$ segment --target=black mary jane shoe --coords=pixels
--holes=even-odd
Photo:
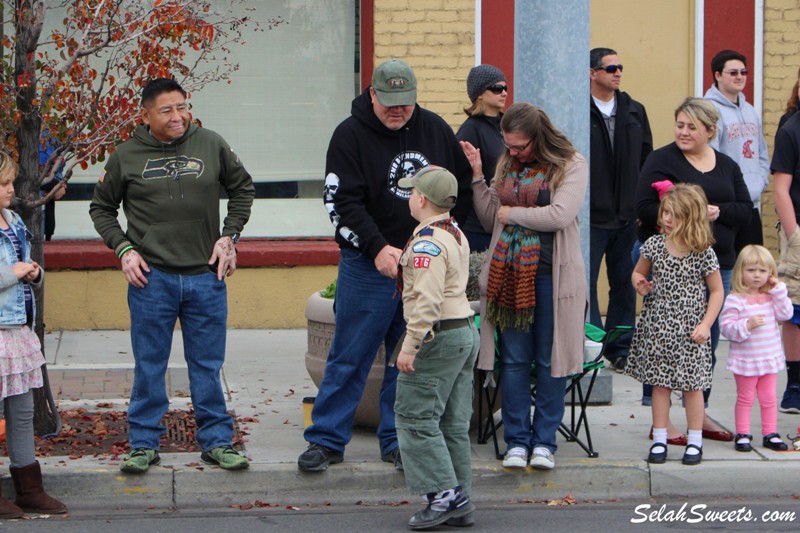
[[[777,442],[772,441],[771,439],[776,438],[780,439],[780,436],[778,433],[771,433],[763,437],[763,446],[772,450],[777,451],[784,451],[788,450],[788,445],[781,440]]]
[[[647,460],[648,463],[653,464],[662,464],[666,462],[667,456],[667,445],[660,443],[656,443],[651,446],[650,449]],[[663,452],[656,452],[652,451],[657,447],[663,448]]]
[[[693,448],[699,451],[697,454],[689,454],[685,452],[682,459],[682,464],[687,465],[697,465],[701,463],[702,459],[702,448],[694,444],[688,444],[686,447],[687,452],[689,448]]]
[[[752,451],[751,440],[752,442],[753,436],[750,434],[736,434],[734,439],[735,443],[735,450],[741,452],[748,452]],[[747,442],[740,442],[740,439],[747,439]]]

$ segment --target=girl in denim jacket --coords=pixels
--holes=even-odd
[[[0,496],[0,519],[21,518],[25,511],[51,514],[68,512],[64,504],[46,494],[43,489],[40,466],[35,457],[33,424],[34,406],[32,389],[43,386],[41,367],[45,362],[38,337],[29,326],[34,322],[35,310],[31,286],[42,284],[43,272],[39,265],[30,258],[30,234],[19,216],[8,209],[14,195],[13,181],[17,174],[17,165],[8,155],[0,152],[0,401],[0,416],[6,418],[7,446],[11,465],[10,470],[16,493],[15,504]]]

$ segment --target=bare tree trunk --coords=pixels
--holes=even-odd
[[[32,235],[31,246],[31,259],[44,265],[42,230],[42,209],[35,204],[40,194],[39,148],[40,142],[41,118],[35,103],[37,96],[35,63],[38,41],[43,27],[45,10],[43,0],[15,0],[15,30],[17,39],[14,60],[17,110],[21,113],[21,120],[16,133],[19,158],[20,173],[15,182],[15,191],[20,201],[15,207]],[[34,424],[36,434],[41,436],[59,432],[61,424],[49,386],[46,365],[42,369],[45,381],[43,388],[34,390],[35,409]],[[42,284],[33,290],[37,311],[34,329],[39,338],[44,352],[44,289]]]

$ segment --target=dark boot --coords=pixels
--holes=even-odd
[[[19,468],[11,467],[10,471],[16,491],[16,505],[26,512],[30,512],[46,514],[62,514],[67,512],[67,507],[61,502],[51,497],[44,492],[41,471],[38,460],[30,465]]]
[[[20,518],[24,516],[24,511],[7,499],[0,496],[0,519],[13,519]]]

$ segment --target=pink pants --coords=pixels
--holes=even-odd
[[[737,434],[750,434],[750,423],[752,407],[757,393],[761,411],[762,436],[777,432],[777,400],[776,396],[777,372],[760,376],[745,376],[734,374],[737,387],[737,399],[735,407],[735,425]]]

